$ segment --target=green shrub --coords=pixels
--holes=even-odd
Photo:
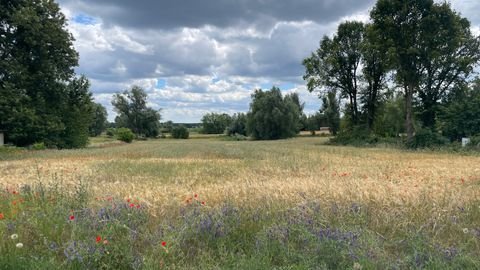
[[[44,142],[38,142],[40,143],[36,143],[31,146],[31,149],[36,150],[43,150],[47,149],[47,148]]]
[[[115,136],[116,132],[116,129],[114,128],[108,128],[106,131],[106,135],[110,137],[111,137]]]
[[[120,128],[116,130],[116,135],[118,140],[123,141],[129,143],[131,143],[133,140],[135,136],[133,132],[130,129],[126,128]]]
[[[406,144],[408,148],[414,149],[427,148],[433,148],[446,145],[449,143],[448,139],[444,137],[440,134],[432,131],[433,130],[427,129],[421,129],[416,132],[416,133],[414,137]]]
[[[330,143],[337,145],[348,145],[359,146],[370,145],[375,144],[379,142],[379,138],[375,134],[371,133],[365,128],[361,126],[357,126],[359,127],[354,127],[350,130],[343,130],[337,134],[337,136],[331,139]]]
[[[189,133],[188,129],[184,126],[178,126],[173,128],[171,134],[173,138],[178,139],[188,139],[189,137]]]
[[[475,150],[480,150],[480,135],[476,135],[478,136],[474,136],[470,138],[470,142],[467,144],[467,148]]]

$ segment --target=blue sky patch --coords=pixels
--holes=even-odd
[[[167,83],[165,79],[158,79],[157,81],[156,88],[162,89],[166,87],[166,83]]]
[[[93,25],[97,23],[97,20],[93,17],[83,13],[79,13],[81,14],[77,14],[73,19],[74,22],[79,24],[88,25]]]

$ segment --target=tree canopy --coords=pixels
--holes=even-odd
[[[87,143],[88,129],[90,122],[91,99],[86,78],[75,78],[74,67],[78,65],[78,55],[73,46],[73,37],[66,29],[67,22],[59,7],[54,1],[40,0],[6,0],[0,2],[0,97],[0,129],[5,130],[7,141],[16,145],[23,146],[32,144],[36,142],[44,142],[47,146],[68,147],[81,147]]]
[[[125,127],[131,129],[137,136],[154,137],[159,135],[160,122],[161,118],[160,112],[149,107],[147,107],[147,94],[144,89],[138,86],[134,86],[129,90],[127,90],[122,93],[115,94],[113,98],[112,103],[118,115],[115,119],[116,127]]]
[[[291,94],[283,97],[279,88],[274,87],[268,91],[264,91],[260,89],[256,90],[252,96],[252,101],[250,105],[250,110],[247,116],[247,126],[248,134],[255,139],[268,140],[289,138],[295,136],[299,131],[299,122],[301,113],[301,109],[298,104],[293,100],[298,99],[298,95],[295,99]]]

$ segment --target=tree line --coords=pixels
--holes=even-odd
[[[201,133],[225,133],[229,135],[249,136],[255,139],[279,139],[293,137],[301,130],[314,130],[326,125],[338,139],[347,141],[357,138],[396,137],[404,132],[410,143],[423,136],[441,142],[446,138],[452,141],[480,135],[480,79],[473,78],[480,59],[480,38],[472,33],[469,21],[451,8],[449,3],[436,3],[432,0],[378,0],[370,13],[370,23],[348,21],[340,24],[333,36],[323,36],[319,48],[302,62],[305,69],[304,79],[309,91],[318,93],[322,106],[316,114],[308,116],[303,113],[303,104],[296,93],[283,95],[279,88],[275,87],[267,91],[260,89],[254,91],[248,112],[231,115],[210,113],[203,116]],[[113,96],[112,104],[117,115],[114,125],[107,123],[107,112],[103,106],[93,102],[87,77],[75,75],[74,69],[78,64],[78,54],[73,47],[73,37],[66,29],[67,21],[55,1],[4,0],[0,5],[0,130],[5,132],[7,142],[20,146],[27,146],[41,141],[50,147],[73,148],[86,146],[89,136],[98,136],[108,127],[124,128],[121,133],[127,140],[161,136],[162,130],[174,131],[180,137],[188,137],[188,129],[161,122],[161,111],[147,107],[147,91],[137,86]]]
[[[431,0],[404,1],[400,0],[378,0],[370,14],[370,23],[348,21],[340,24],[333,37],[326,36],[321,40],[319,48],[303,61],[305,72],[304,76],[309,92],[317,91],[322,97],[336,95],[343,105],[342,132],[356,136],[355,130],[382,136],[390,136],[405,132],[409,141],[413,140],[415,132],[427,130],[433,134],[440,134],[453,140],[478,134],[479,115],[475,113],[480,105],[477,98],[479,81],[473,79],[474,69],[480,61],[480,38],[472,34],[469,21],[452,9],[448,2],[435,3]],[[465,113],[459,110],[459,103],[469,112]],[[398,125],[398,116],[403,117],[403,124]]]

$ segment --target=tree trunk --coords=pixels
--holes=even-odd
[[[409,84],[406,88],[405,96],[406,114],[405,124],[407,135],[407,139],[410,141],[413,137],[414,130],[413,121],[413,105],[412,107],[413,94],[415,87],[413,84]]]

